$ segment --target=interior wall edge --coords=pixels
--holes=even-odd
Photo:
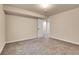
[[[68,10],[62,12],[56,13],[58,14],[50,15],[49,18],[51,18],[53,16],[57,15],[68,12],[72,11],[79,8],[79,7],[78,7]]]
[[[52,36],[49,37],[53,39],[54,37],[54,39],[66,42],[77,45],[79,45],[79,42],[77,42],[69,40],[63,39],[58,37]]]
[[[0,51],[0,55],[2,51],[6,44],[6,41],[2,46],[1,50]]]
[[[29,16],[41,18],[45,18],[45,16],[34,12],[23,9],[10,6],[4,6],[4,11],[9,14],[10,13],[11,14],[15,14],[26,15],[26,16],[29,15]],[[25,12],[20,12],[23,11]]]
[[[11,15],[23,17],[31,18],[36,19],[46,19],[44,18],[36,17],[28,15],[17,14],[13,13],[6,13],[5,11],[6,15]]]
[[[18,40],[8,41],[5,43],[12,43],[22,41],[26,40],[37,39],[37,37],[32,37],[28,38],[20,39]]]

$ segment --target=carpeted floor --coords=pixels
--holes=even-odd
[[[6,44],[6,45],[3,50],[1,54],[2,55],[75,55],[79,54],[79,46],[77,45],[76,45],[69,43],[54,39],[32,39],[34,40],[29,40],[18,42]]]

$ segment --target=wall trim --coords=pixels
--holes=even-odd
[[[33,37],[31,38],[27,38],[15,40],[11,41],[7,41],[6,43],[12,43],[22,41],[27,40],[36,39],[38,37]]]
[[[63,39],[62,38],[54,37],[56,36],[51,36],[50,38],[63,41],[69,43],[77,45],[79,45],[79,43],[77,42],[72,41]]]

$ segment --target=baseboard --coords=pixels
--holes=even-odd
[[[36,39],[38,37],[30,37],[32,38],[27,38],[16,40],[11,41],[7,41],[6,43],[10,43],[22,41],[27,40]]]
[[[2,46],[2,48],[0,50],[0,55],[2,51],[6,43],[6,41]]]
[[[49,38],[60,40],[66,42],[77,45],[79,45],[79,42],[76,42],[64,39],[55,37],[53,36],[52,36]]]

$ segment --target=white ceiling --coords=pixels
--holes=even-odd
[[[47,10],[42,8],[39,4],[8,4],[8,6],[11,6],[21,8],[35,12],[39,13],[43,15],[48,16],[56,14],[62,12],[73,9],[74,8],[75,8],[79,7],[79,4],[51,4],[49,8]],[[46,11],[45,12],[45,10],[46,10]]]

